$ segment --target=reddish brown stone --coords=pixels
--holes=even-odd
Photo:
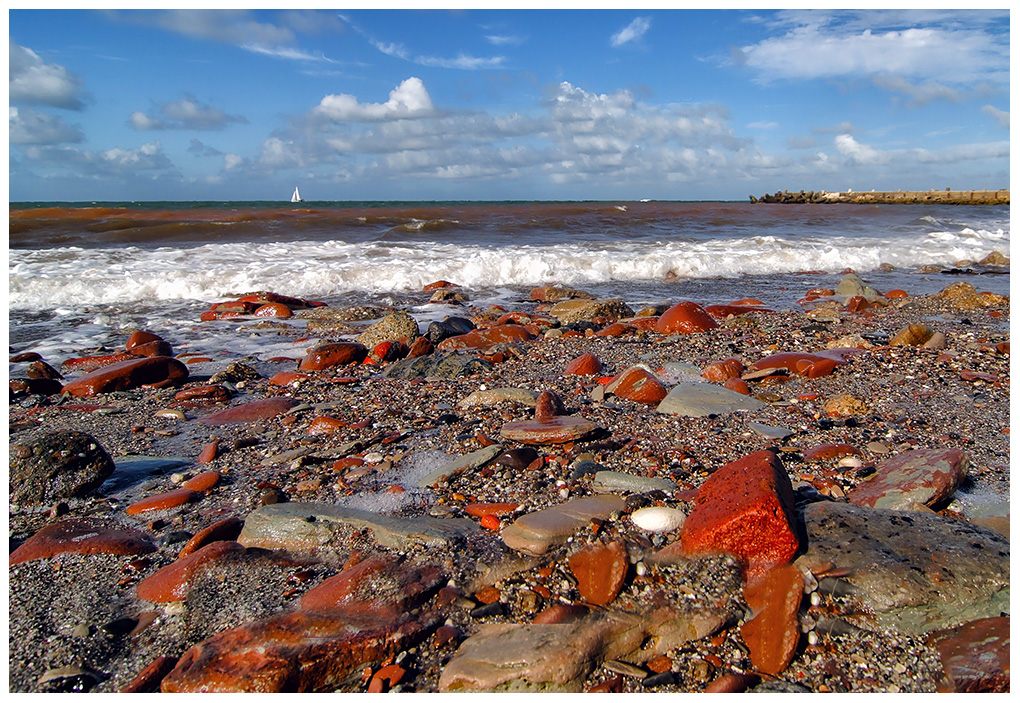
[[[567,415],[566,409],[562,401],[557,394],[550,391],[544,391],[539,394],[536,400],[534,416],[535,420],[545,420],[559,416]]]
[[[500,516],[512,513],[519,507],[519,503],[503,502],[496,502],[494,503],[469,503],[464,506],[465,512],[469,515],[480,518],[486,515],[491,515]]]
[[[432,342],[426,337],[417,337],[412,343],[407,353],[407,358],[415,358],[426,355],[431,354],[434,349]]]
[[[503,437],[528,444],[563,444],[581,439],[594,432],[597,428],[593,423],[581,417],[569,416],[557,416],[547,419],[510,422],[504,424],[500,433]]]
[[[330,434],[334,433],[338,429],[348,427],[348,423],[333,417],[327,416],[320,416],[313,419],[307,430],[307,434],[311,435]]]
[[[739,378],[742,374],[744,370],[744,364],[737,359],[731,357],[724,360],[712,363],[705,367],[701,375],[709,381],[722,383],[732,378]]]
[[[462,349],[484,349],[500,343],[507,343],[531,340],[535,336],[522,326],[513,324],[506,324],[491,327],[487,329],[476,329],[466,334],[450,337],[440,342],[437,349],[444,351]]]
[[[793,494],[789,477],[776,455],[772,451],[762,450],[725,465],[712,474],[699,489],[693,510],[684,523],[681,534],[681,541],[684,551],[689,554],[722,552],[732,554],[744,562],[746,579],[754,579],[773,567],[787,563],[798,550],[799,541],[793,527]]]
[[[170,657],[161,655],[144,668],[132,681],[120,689],[120,693],[158,693],[162,679],[176,666],[178,659],[174,657]]]
[[[182,488],[198,492],[202,492],[210,490],[218,484],[221,478],[221,474],[216,471],[207,471],[198,474],[182,484]]]
[[[876,465],[876,472],[860,483],[847,498],[852,504],[893,510],[906,508],[912,503],[919,503],[930,506],[940,503],[950,496],[966,477],[970,462],[966,454],[960,449],[919,449],[905,451]]]
[[[41,360],[35,360],[30,363],[26,370],[26,375],[31,379],[42,379],[53,380],[62,379],[63,375],[47,363]]]
[[[12,355],[9,359],[9,363],[16,363],[40,361],[43,357],[36,352],[24,352]]]
[[[746,690],[760,681],[760,677],[750,674],[745,674],[733,672],[728,672],[721,675],[708,684],[705,689],[705,693],[738,693]]]
[[[201,419],[201,423],[209,425],[221,425],[251,422],[277,417],[284,414],[300,403],[292,398],[286,397],[273,397],[246,403],[230,407],[211,414]]]
[[[772,312],[764,307],[756,305],[740,305],[736,304],[724,305],[708,305],[704,307],[705,311],[714,317],[722,319],[731,316],[738,316],[754,312]]]
[[[845,363],[845,357],[850,351],[839,349],[821,351],[816,353],[794,352],[783,352],[765,357],[752,364],[752,369],[757,370],[776,368],[785,368],[795,373],[812,378],[828,375],[838,366]]]
[[[626,550],[622,542],[614,541],[607,544],[591,544],[569,557],[568,563],[572,573],[577,581],[580,594],[585,601],[594,605],[603,606],[613,601],[620,592],[628,572],[628,559]]]
[[[690,302],[681,302],[671,307],[660,316],[656,324],[656,330],[663,334],[672,334],[677,333],[684,334],[695,333],[717,328],[719,325],[715,320],[706,310],[696,303]]]
[[[190,555],[208,544],[219,541],[234,541],[242,530],[244,522],[239,517],[231,516],[215,523],[195,534],[186,544],[179,554],[178,559]]]
[[[900,299],[909,297],[907,293],[900,289],[895,289],[887,292],[883,295],[887,298],[894,299]]]
[[[61,369],[65,374],[69,373],[80,372],[87,373],[122,362],[136,360],[136,356],[126,352],[107,355],[82,357],[69,359],[62,363]]]
[[[373,617],[381,621],[394,619],[401,613],[417,606],[438,586],[442,573],[437,567],[430,565],[413,568],[392,557],[380,555],[372,555],[323,582],[306,593],[301,599],[301,608],[305,611],[342,617]]]
[[[739,378],[731,378],[726,380],[723,386],[728,389],[741,394],[749,396],[752,394],[746,382]]]
[[[595,332],[595,336],[606,337],[612,337],[629,335],[637,333],[637,328],[633,325],[618,321],[610,324]]]
[[[126,390],[147,386],[159,388],[180,383],[187,379],[189,373],[186,365],[173,357],[160,356],[139,359],[133,356],[131,360],[118,362],[87,374],[66,384],[63,391],[79,397],[89,397],[101,393]]]
[[[184,488],[176,490],[149,496],[134,503],[126,508],[125,512],[132,515],[150,511],[171,509],[195,500],[201,496],[198,492]]]
[[[430,291],[450,287],[456,287],[456,284],[444,280],[440,280],[429,284],[426,284],[423,288],[424,291]]]
[[[141,330],[137,330],[130,334],[124,348],[130,352],[136,347],[153,342],[164,341],[161,337],[153,333]]]
[[[282,303],[267,303],[255,309],[253,314],[258,317],[266,317],[289,318],[293,315],[291,308]]]
[[[606,392],[625,399],[647,405],[658,405],[667,394],[666,390],[654,375],[641,367],[633,366],[616,375],[606,387]]]
[[[275,374],[270,378],[269,383],[276,386],[287,386],[297,381],[301,381],[309,378],[308,374],[303,374],[295,372],[283,371]]]
[[[788,667],[796,651],[800,638],[798,614],[803,594],[804,578],[799,567],[790,564],[772,569],[759,579],[747,584],[744,589],[744,597],[755,616],[741,627],[741,635],[750,652],[752,663],[757,671],[776,676]]]
[[[192,580],[205,570],[210,563],[245,553],[245,548],[237,542],[229,541],[217,541],[208,544],[194,552],[164,567],[138,584],[136,594],[139,599],[151,602],[172,602],[184,600]]]
[[[1006,693],[1010,692],[1010,617],[989,617],[970,622],[952,629],[940,631],[933,635],[934,646],[940,656],[945,673],[955,692],[985,692]]]
[[[373,675],[368,688],[368,693],[384,693],[401,681],[407,670],[395,664],[391,664],[382,667]]]
[[[62,393],[63,387],[59,381],[53,379],[39,378],[29,379],[9,379],[9,385],[10,391],[14,393],[23,393],[33,395],[56,395]]]
[[[851,445],[843,443],[836,443],[819,445],[803,452],[803,460],[807,462],[821,461],[831,459],[852,455],[857,456],[862,456],[862,452]]]
[[[308,300],[284,295],[273,292],[265,291],[245,295],[239,298],[237,302],[254,304],[258,306],[275,303],[285,305],[292,309],[304,309],[323,306],[323,303]]]
[[[145,554],[155,551],[156,547],[145,533],[92,517],[68,519],[46,525],[28,539],[9,555],[9,566],[37,559],[47,559],[61,553],[130,555]]]
[[[578,620],[589,612],[587,608],[581,605],[570,605],[560,602],[555,602],[534,616],[532,622],[535,624],[555,624],[571,622]]]
[[[213,441],[206,444],[203,448],[196,460],[196,464],[202,464],[211,462],[218,456],[219,445],[217,441]]]
[[[183,389],[174,395],[175,400],[187,401],[196,400],[204,400],[214,402],[221,402],[229,400],[233,394],[224,386],[220,384],[210,384]]]
[[[601,374],[603,370],[603,366],[600,360],[593,354],[589,353],[585,353],[569,362],[564,371],[564,375],[581,375],[588,376]]]
[[[309,351],[299,364],[299,371],[312,371],[351,364],[358,364],[364,361],[368,353],[367,347],[355,342],[342,342],[338,343],[330,343],[318,346]]]
[[[149,342],[143,344],[139,344],[130,349],[130,353],[135,356],[144,357],[173,356],[173,351],[171,345],[163,340],[160,339]]]

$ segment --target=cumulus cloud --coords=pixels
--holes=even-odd
[[[619,47],[629,43],[633,43],[638,42],[651,27],[651,20],[646,17],[637,17],[628,25],[613,35],[610,40],[611,47]]]
[[[209,131],[220,130],[232,123],[244,123],[248,121],[242,116],[230,115],[217,108],[199,102],[191,97],[186,97],[166,103],[159,110],[161,116],[155,116],[136,111],[130,115],[128,124],[134,129],[142,131],[149,130],[186,130]]]
[[[835,137],[834,144],[837,150],[851,162],[859,164],[880,164],[888,162],[889,158],[888,154],[872,147],[861,143],[848,134],[842,134]]]
[[[40,166],[58,169],[62,171],[73,170],[76,174],[88,177],[124,177],[151,171],[159,174],[176,173],[172,163],[164,152],[159,141],[144,144],[136,148],[123,148],[117,147],[102,151],[90,151],[68,146],[32,146],[25,148],[24,153],[26,160]]]
[[[434,112],[434,107],[430,96],[421,79],[412,76],[404,81],[390,93],[389,100],[384,103],[362,103],[352,94],[326,95],[314,111],[316,115],[335,121],[374,121],[427,116]]]
[[[84,106],[83,94],[81,80],[61,65],[47,62],[31,49],[20,45],[10,38],[9,43],[9,100],[13,103],[40,105],[72,110],[81,110]]]
[[[984,105],[981,109],[982,113],[990,117],[999,123],[1002,127],[1009,128],[1010,126],[1010,114],[1008,110],[1005,111],[997,108],[991,105]]]
[[[1009,36],[980,23],[964,24],[958,14],[949,22],[943,15],[929,14],[904,15],[899,13],[813,12],[784,15],[780,34],[740,48],[743,64],[756,72],[761,82],[783,79],[841,78],[885,75],[920,81],[937,81],[943,84],[967,84],[979,80],[1009,83]]]
[[[22,108],[11,106],[9,110],[9,137],[11,144],[26,145],[30,144],[39,145],[48,145],[66,143],[77,143],[84,140],[84,135],[78,127],[68,125],[58,117],[27,108]]]

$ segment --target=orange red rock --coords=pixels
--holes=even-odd
[[[719,324],[703,307],[693,302],[680,302],[665,311],[658,319],[655,330],[663,334],[672,334],[676,333],[685,334],[695,333],[717,328]]]

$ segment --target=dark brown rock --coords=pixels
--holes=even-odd
[[[288,397],[272,397],[226,408],[202,418],[200,422],[207,425],[222,425],[253,422],[278,417],[299,404],[295,399]]]
[[[10,497],[13,502],[29,504],[87,496],[100,486],[115,470],[114,462],[102,446],[91,436],[82,432],[64,431],[44,434],[12,444],[10,448]]]

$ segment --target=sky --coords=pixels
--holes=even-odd
[[[1009,14],[1007,10],[523,10],[19,10],[9,10],[9,197],[11,201],[170,200],[287,200],[296,185],[306,200],[738,200],[782,190],[960,190],[1009,188]]]

